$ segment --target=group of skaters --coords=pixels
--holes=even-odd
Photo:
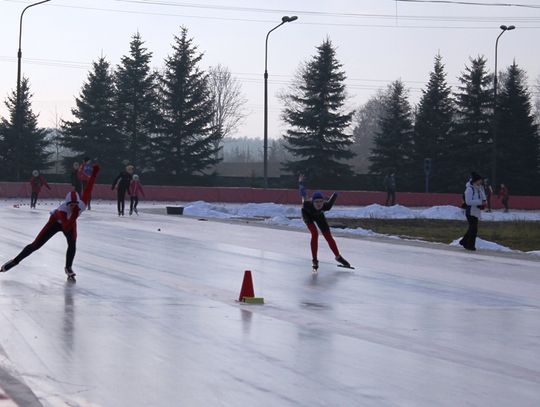
[[[85,157],[81,163],[74,162],[70,176],[70,180],[73,190],[68,192],[64,200],[57,208],[50,212],[50,217],[33,242],[24,247],[18,255],[1,266],[0,272],[5,272],[16,266],[24,259],[39,249],[58,232],[62,232],[66,238],[67,246],[65,261],[65,273],[70,280],[75,280],[75,273],[72,267],[76,251],[77,229],[77,219],[83,211],[91,209],[91,196],[100,167],[97,163],[92,163],[89,157]],[[119,216],[124,216],[125,199],[126,193],[131,196],[130,209],[130,215],[134,212],[138,214],[137,208],[139,195],[144,196],[144,191],[137,174],[134,174],[134,166],[128,164],[113,181],[111,189],[117,189],[117,207]],[[35,207],[40,190],[44,186],[51,190],[44,177],[34,170],[30,182],[32,188],[31,203],[31,209]]]
[[[111,187],[112,190],[117,189],[117,204],[118,216],[124,216],[126,194],[130,196],[130,206],[129,215],[135,214],[138,215],[138,209],[139,197],[145,197],[144,190],[142,186],[138,175],[134,173],[134,166],[125,162],[125,167],[113,181]],[[76,193],[81,196],[87,188],[92,175],[93,167],[92,161],[89,157],[85,157],[81,162],[74,162],[70,174],[70,183]],[[30,181],[31,193],[30,207],[35,209],[40,191],[44,187],[51,189],[43,175],[37,170],[33,170]],[[91,211],[91,193],[86,204],[86,209]]]
[[[82,163],[74,163],[71,177],[73,190],[67,194],[63,203],[51,213],[49,220],[33,242],[28,245],[14,258],[1,266],[0,271],[4,272],[14,267],[22,260],[38,249],[57,233],[62,231],[66,238],[68,245],[66,255],[65,272],[69,278],[74,278],[75,273],[71,270],[76,248],[76,221],[81,212],[90,208],[92,190],[100,167],[96,164],[91,164],[90,159],[86,156]],[[327,200],[320,191],[313,192],[309,198],[304,184],[305,176],[299,173],[299,190],[302,200],[301,214],[304,222],[311,235],[310,246],[313,272],[317,272],[319,266],[318,253],[318,239],[320,231],[340,266],[352,268],[349,262],[342,256],[334,239],[324,213],[331,210],[338,196],[335,192]],[[458,243],[468,250],[476,250],[475,246],[478,229],[478,223],[482,210],[491,210],[490,200],[493,190],[487,181],[474,171],[466,185],[463,197],[463,205],[468,223],[468,230]],[[113,181],[111,189],[117,189],[117,202],[118,216],[124,215],[126,193],[130,195],[130,216],[134,211],[137,215],[138,194],[145,195],[138,177],[134,172],[134,165],[127,164]],[[390,200],[386,203],[394,205],[395,195],[395,180],[393,172],[386,181]],[[37,170],[33,175],[32,185],[36,185],[36,197],[32,198],[34,205],[41,186],[49,187],[43,177],[39,178]],[[499,194],[502,198],[506,213],[508,210],[508,189],[502,183]]]
[[[385,206],[392,206],[396,204],[396,183],[395,174],[392,170],[384,177],[383,184],[386,194]],[[492,210],[491,201],[494,191],[490,183],[488,177],[482,180],[482,184],[486,198],[486,212],[491,212]],[[497,196],[501,201],[504,208],[504,212],[509,212],[509,191],[507,187],[504,183],[501,183]]]
[[[134,174],[134,166],[130,164],[127,164],[114,180],[111,186],[111,190],[117,189],[117,204],[118,216],[124,216],[126,192],[130,197],[130,208],[129,213],[130,217],[134,213],[138,215],[137,205],[138,207],[139,195],[145,196],[138,174]]]

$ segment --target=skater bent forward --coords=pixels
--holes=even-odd
[[[324,212],[331,209],[337,198],[337,194],[333,193],[331,197],[326,201],[321,192],[314,192],[311,199],[307,199],[307,193],[303,183],[304,178],[301,174],[299,178],[299,188],[302,199],[302,216],[303,220],[311,234],[311,239],[310,243],[312,256],[312,265],[315,272],[318,268],[318,235],[317,226],[325,238],[337,261],[344,267],[351,267],[349,263],[341,255],[334,239],[331,233],[330,228],[326,219]]]

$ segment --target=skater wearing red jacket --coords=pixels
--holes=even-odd
[[[93,167],[91,176],[81,198],[76,191],[69,192],[66,197],[65,201],[56,209],[52,211],[49,220],[32,243],[28,245],[13,259],[4,264],[0,269],[1,272],[5,272],[17,265],[25,258],[40,248],[52,237],[57,233],[61,232],[65,235],[68,245],[66,255],[65,272],[69,279],[74,280],[75,274],[72,269],[73,260],[75,256],[76,249],[77,229],[76,221],[81,212],[85,210],[88,202],[100,167],[96,163]]]
[[[31,190],[31,197],[30,208],[36,208],[37,199],[42,187],[44,186],[50,190],[51,190],[50,186],[49,186],[44,177],[40,174],[38,170],[32,170],[32,176],[30,180]]]
[[[302,209],[301,211],[303,220],[311,234],[311,239],[310,243],[312,256],[312,262],[313,272],[317,271],[319,265],[317,256],[318,252],[318,236],[317,225],[326,240],[330,248],[335,256],[335,260],[345,267],[351,268],[350,264],[342,257],[335,241],[331,233],[330,228],[323,212],[331,209],[337,198],[337,193],[333,193],[329,199],[325,200],[321,192],[318,191],[314,192],[311,199],[307,199],[307,193],[303,183],[305,177],[300,174],[299,181],[299,190],[302,197]]]

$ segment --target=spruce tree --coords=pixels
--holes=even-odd
[[[113,79],[109,63],[101,56],[93,65],[92,71],[89,73],[87,82],[83,85],[80,95],[76,100],[76,108],[71,110],[75,118],[73,121],[64,121],[62,125],[62,142],[64,146],[76,153],[76,158],[87,156],[92,160],[98,160],[102,168],[102,175],[111,177],[115,175],[121,167],[121,162],[126,156],[125,146],[120,134],[117,129],[114,114],[114,88]],[[65,161],[66,168],[71,168],[73,157],[69,157]]]
[[[213,114],[211,95],[208,86],[207,75],[199,69],[198,65],[203,55],[197,52],[197,48],[193,43],[193,39],[188,38],[188,30],[182,26],[180,36],[174,36],[173,55],[166,59],[161,88],[162,98],[163,120],[161,126],[161,131],[157,138],[158,157],[156,159],[156,167],[161,174],[183,178],[188,177],[195,173],[200,172],[215,164],[221,160],[217,156],[217,148],[220,132],[216,132],[211,123]]]
[[[414,160],[413,173],[420,179],[424,179],[425,175],[423,167],[424,158],[430,158],[432,163],[432,171],[430,177],[431,190],[444,191],[447,187],[447,172],[453,170],[451,161],[447,159],[450,148],[454,109],[451,94],[451,90],[447,83],[441,56],[436,55],[433,70],[430,74],[429,81],[418,104],[415,121],[414,144]]]
[[[23,179],[29,179],[33,170],[41,170],[46,168],[49,155],[46,150],[49,143],[46,139],[46,130],[37,126],[37,116],[33,113],[31,105],[31,96],[28,79],[24,77],[21,82],[20,93],[20,106],[17,110],[17,95],[15,90],[5,102],[9,115],[9,119],[2,118],[0,125],[0,161],[2,169],[2,176],[6,179],[19,181]]]
[[[116,88],[115,99],[115,117],[117,127],[125,144],[126,158],[140,170],[152,167],[153,157],[152,136],[155,135],[159,120],[159,111],[157,89],[157,74],[151,71],[149,64],[153,53],[147,51],[138,32],[132,38],[129,55],[123,56],[115,72],[115,82]]]
[[[347,132],[353,113],[345,111],[346,94],[344,81],[346,77],[342,69],[342,64],[336,59],[336,52],[330,40],[326,39],[317,49],[317,53],[313,58],[300,68],[291,92],[284,97],[286,105],[281,118],[290,126],[284,137],[287,149],[295,159],[285,163],[284,168],[294,173],[303,173],[314,183],[326,185],[334,181],[337,177],[352,176],[353,172],[350,165],[343,162],[355,156],[350,148],[353,142],[352,135]]]
[[[535,193],[540,185],[538,181],[539,173],[540,143],[537,126],[534,122],[532,111],[531,97],[527,89],[525,73],[514,62],[508,69],[497,100],[498,104],[497,121],[497,181],[505,184],[515,193]]]
[[[449,153],[449,157],[453,163],[454,168],[449,168],[448,174],[450,182],[460,186],[465,183],[471,171],[475,171],[486,177],[489,172],[491,160],[493,102],[492,77],[486,71],[486,58],[480,57],[470,60],[471,66],[466,68],[459,79],[461,85],[456,95],[456,110],[455,131],[452,138],[452,144]]]
[[[379,125],[380,130],[377,134],[374,141],[375,143],[370,159],[371,163],[370,168],[371,173],[383,175],[392,172],[396,172],[396,177],[399,181],[400,185],[409,188],[414,187],[419,188],[418,181],[411,172],[413,152],[413,128],[411,107],[408,101],[408,95],[402,80],[397,80],[389,85],[388,94],[384,101],[383,111]]]

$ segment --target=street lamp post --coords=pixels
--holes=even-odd
[[[282,22],[273,28],[268,32],[266,36],[265,47],[265,60],[264,83],[264,144],[263,148],[264,162],[264,187],[268,189],[268,82],[267,59],[268,39],[271,32],[275,30],[279,27],[288,22],[291,22],[297,20],[298,16],[282,16]]]
[[[498,119],[498,103],[497,99],[498,85],[498,74],[497,70],[498,50],[498,42],[500,37],[507,31],[514,30],[516,26],[512,25],[509,26],[503,25],[500,26],[501,31],[496,40],[495,47],[495,59],[494,82],[494,99],[493,101],[494,105],[493,126],[492,157],[491,180],[491,184],[497,186],[496,182],[497,150],[497,141]]]
[[[17,77],[16,100],[16,114],[15,114],[17,134],[17,147],[15,156],[17,168],[17,180],[20,180],[20,167],[18,166],[19,158],[19,142],[21,137],[22,127],[22,119],[20,109],[20,102],[21,80],[21,64],[22,52],[21,48],[22,36],[22,28],[23,16],[26,10],[31,7],[39,5],[51,1],[49,0],[44,0],[29,5],[22,10],[20,17],[19,37],[18,44],[18,49],[17,58],[18,62],[17,71]]]

